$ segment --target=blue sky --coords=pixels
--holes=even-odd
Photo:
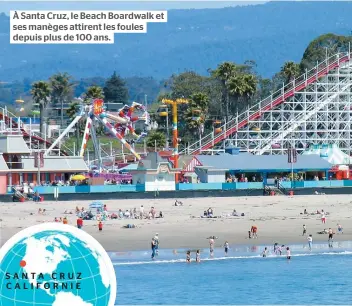
[[[4,1],[0,0],[0,12],[4,12],[8,14],[10,10],[78,10],[105,10],[136,9],[159,10],[161,9],[166,10],[170,9],[211,8],[218,8],[241,5],[250,5],[267,2],[268,1],[198,1],[154,1],[107,1],[109,2],[101,1],[58,1]]]

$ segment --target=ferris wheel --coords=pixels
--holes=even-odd
[[[136,140],[136,142],[140,142],[148,134],[143,131],[140,135],[136,134],[133,124],[138,121],[144,121],[144,125],[148,126],[150,122],[150,117],[144,105],[134,102],[133,102],[131,106],[127,105],[123,107],[116,113],[107,112],[102,99],[94,99],[90,105],[82,105],[74,120],[69,125],[52,144],[46,151],[44,155],[48,155],[51,151],[63,138],[69,131],[73,129],[80,120],[85,120],[85,127],[80,152],[80,156],[83,157],[86,149],[89,138],[91,137],[93,142],[94,148],[99,161],[101,161],[100,149],[99,146],[96,133],[96,127],[101,124],[111,135],[119,140],[124,146],[128,150],[135,156],[138,161],[142,158],[140,156],[128,142],[125,138],[126,134],[131,134]]]

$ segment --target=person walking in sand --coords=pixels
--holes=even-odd
[[[306,225],[303,225],[303,231],[302,236],[305,236],[307,232]]]
[[[77,228],[81,229],[83,226],[83,219],[80,217],[78,217],[77,222]]]
[[[341,224],[337,224],[338,233],[341,234],[343,234],[343,229]]]
[[[257,233],[257,226],[253,225],[251,228],[252,236],[254,238],[258,238]]]
[[[312,249],[312,245],[313,239],[311,233],[307,238],[309,250],[311,251]]]
[[[140,213],[140,219],[143,219],[144,215],[144,207],[142,204],[140,207],[140,211],[139,209]]]
[[[322,210],[321,217],[322,224],[325,224],[326,222],[326,216],[324,212]]]

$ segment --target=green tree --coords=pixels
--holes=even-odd
[[[164,133],[160,131],[154,131],[156,130],[149,132],[146,141],[148,148],[161,148],[165,147],[166,143],[166,138],[165,133]]]
[[[93,99],[104,99],[103,89],[101,87],[97,86],[90,86],[87,90],[85,94],[84,95],[84,103],[88,104],[92,102],[90,101]]]
[[[106,102],[127,104],[128,102],[128,90],[127,88],[124,80],[114,72],[112,76],[108,79],[107,80],[103,89]]]
[[[231,113],[229,112],[230,104],[230,94],[228,88],[228,83],[231,78],[235,77],[235,75],[239,72],[238,68],[235,63],[229,62],[225,62],[223,63],[218,65],[218,66],[215,70],[211,71],[211,73],[215,78],[215,79],[219,80],[222,86],[222,103],[225,107],[225,115],[228,122],[229,115]]]
[[[256,92],[258,83],[257,79],[254,75],[250,74],[240,74],[231,78],[228,82],[227,86],[229,94],[236,100],[232,105],[235,113],[240,111],[247,106],[250,99]],[[244,105],[240,105],[240,102],[244,102]]]
[[[330,33],[329,34],[325,34],[318,37],[309,44],[304,53],[300,64],[301,72],[304,72],[306,69],[309,70],[316,66],[317,62],[322,62],[328,57],[334,55],[339,52],[344,52],[348,51],[349,47],[349,43],[352,43],[352,37],[337,35]]]
[[[205,121],[208,115],[209,98],[206,94],[202,93],[194,93],[190,98],[187,110],[185,111],[184,116],[185,120],[187,123],[188,130],[192,131],[194,133],[202,132],[202,128],[204,128]]]
[[[300,69],[299,64],[297,64],[291,61],[287,61],[282,67],[281,70],[281,74],[282,74],[284,78],[284,82],[287,84],[294,80],[294,79],[300,75]]]
[[[34,101],[38,106],[39,107],[40,115],[40,132],[42,136],[44,133],[44,114],[47,106],[50,100],[51,89],[48,83],[44,81],[39,81],[32,84],[31,94]]]
[[[255,100],[261,100],[266,98],[270,95],[273,88],[273,84],[272,80],[265,78],[259,78],[258,81],[258,89],[257,94],[255,98]]]
[[[60,104],[61,112],[61,128],[64,127],[64,103],[68,103],[73,97],[73,90],[74,85],[71,81],[71,76],[70,76],[66,73],[59,73],[50,77],[49,81],[51,89],[51,102],[55,104],[58,103]]]
[[[188,71],[177,75],[173,75],[168,82],[169,87],[171,92],[170,97],[174,99],[180,98],[184,98],[189,99],[194,93],[203,92],[207,92],[207,77],[202,76],[192,71]]]

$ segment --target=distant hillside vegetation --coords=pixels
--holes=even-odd
[[[288,60],[299,61],[309,42],[323,33],[350,34],[352,29],[352,2],[274,2],[261,5],[218,9],[180,10],[169,10],[168,23],[148,24],[148,34],[117,35],[115,45],[9,45],[9,17],[0,14],[0,81],[21,80],[28,77],[32,80],[46,78],[59,71],[65,71],[77,78],[97,76],[108,77],[115,69],[122,77],[143,76],[151,76],[158,79],[167,78],[172,74],[188,70],[193,70],[199,73],[206,73],[208,68],[215,68],[220,62],[227,61],[242,62],[246,60],[256,60],[258,73],[265,77],[270,77],[279,70],[283,63]]]

